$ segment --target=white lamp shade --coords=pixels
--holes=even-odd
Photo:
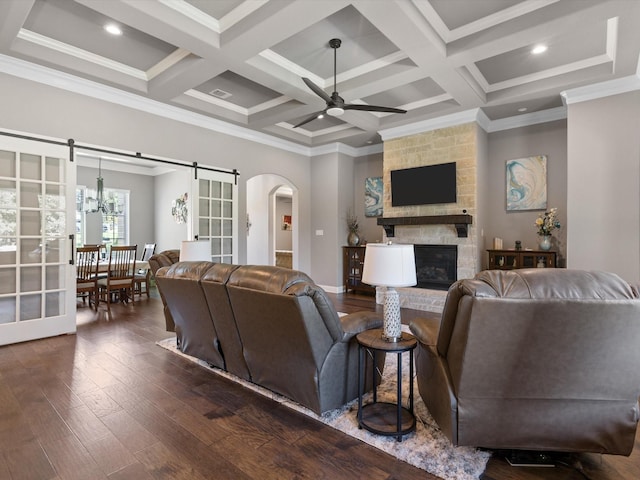
[[[211,259],[210,245],[209,241],[182,241],[180,251],[179,261],[210,261]]]
[[[373,286],[404,287],[412,286],[417,284],[414,250],[414,246],[409,244],[394,244],[370,243],[366,245],[365,258],[362,278],[362,282]]]

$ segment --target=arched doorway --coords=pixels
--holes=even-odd
[[[247,264],[276,265],[276,251],[281,258],[285,252],[291,251],[291,267],[295,269],[299,265],[297,256],[299,232],[298,227],[298,189],[284,177],[273,174],[263,174],[250,178],[247,182]],[[285,225],[286,216],[290,221]]]

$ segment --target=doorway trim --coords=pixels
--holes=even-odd
[[[246,203],[247,221],[247,264],[275,265],[275,229],[281,226],[276,216],[275,208],[276,194],[279,188],[284,187],[290,188],[292,192],[292,267],[297,270],[299,263],[299,218],[299,195],[298,188],[286,178],[276,174],[261,174],[247,179],[247,199]]]

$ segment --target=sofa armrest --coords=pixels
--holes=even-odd
[[[341,341],[347,342],[357,334],[370,329],[379,328],[383,326],[383,318],[378,312],[360,311],[341,317],[340,319],[344,333]]]
[[[409,327],[411,331],[420,343],[426,346],[435,346],[437,342],[440,324],[439,319],[419,318],[411,320]]]

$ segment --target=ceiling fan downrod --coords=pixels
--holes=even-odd
[[[337,50],[341,45],[341,39],[336,38],[329,40],[329,45],[334,51],[334,87],[333,92],[331,97],[334,105],[329,107],[326,111],[327,114],[331,116],[340,116],[344,114],[344,110],[341,105],[344,103],[342,99],[339,95],[337,91]]]

